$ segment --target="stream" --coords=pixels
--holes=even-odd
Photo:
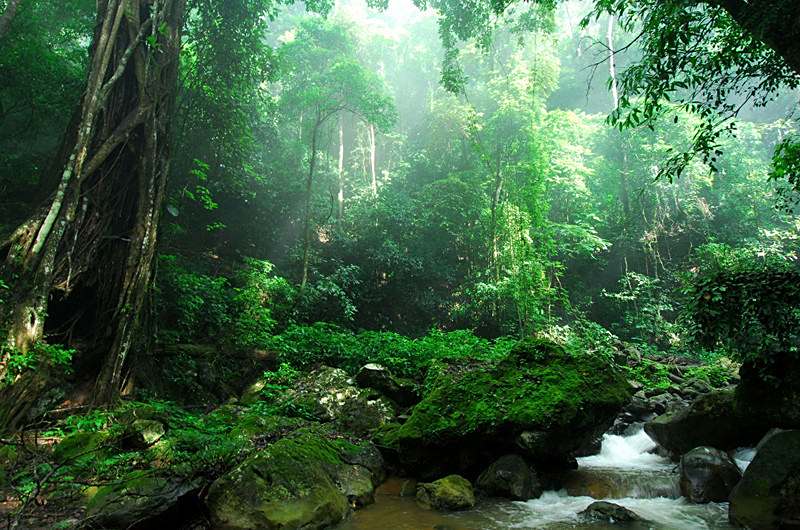
[[[460,512],[444,513],[423,509],[416,504],[413,496],[400,496],[402,479],[393,479],[376,491],[376,503],[355,513],[352,518],[340,526],[339,530],[451,530],[538,529],[612,529],[620,526],[581,522],[577,514],[596,500],[608,500],[630,509],[651,523],[626,527],[659,530],[729,530],[733,528],[728,522],[728,507],[726,503],[690,504],[681,497],[678,485],[679,476],[676,464],[651,452],[656,446],[642,429],[627,436],[604,435],[600,454],[578,459],[579,468],[566,475],[563,490],[545,492],[540,498],[524,502],[480,498],[476,509]],[[753,457],[753,450],[741,450],[734,456],[740,467],[745,467]]]

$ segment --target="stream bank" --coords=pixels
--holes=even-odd
[[[479,500],[475,509],[461,512],[441,513],[419,507],[411,495],[402,496],[397,484],[402,480],[393,479],[376,491],[375,503],[355,513],[351,519],[337,528],[341,530],[371,530],[386,528],[414,530],[446,528],[452,530],[498,530],[510,528],[559,530],[564,529],[612,529],[620,526],[601,521],[587,522],[579,514],[596,501],[605,500],[632,510],[648,522],[626,528],[650,528],[658,530],[729,530],[734,528],[728,521],[728,503],[692,504],[680,495],[679,474],[674,464],[667,459],[651,453],[657,446],[641,428],[635,433],[627,436],[605,435],[599,455],[578,458],[578,468],[565,476],[565,488],[557,491],[546,491],[539,498],[523,502],[486,498]]]

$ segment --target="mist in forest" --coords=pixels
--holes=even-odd
[[[390,528],[427,528],[453,524],[452,509],[464,510],[461,523],[474,528],[549,527],[595,528],[609,517],[643,519],[654,528],[779,528],[790,519],[774,506],[796,506],[797,468],[768,459],[797,458],[800,303],[798,259],[800,182],[800,9],[793,0],[668,3],[657,0],[303,0],[0,0],[0,500],[0,519],[11,528]],[[773,503],[757,512],[752,498]]]

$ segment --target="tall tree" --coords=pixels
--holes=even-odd
[[[302,270],[301,287],[305,287],[308,281],[313,224],[312,215],[312,196],[321,148],[322,135],[331,120],[343,113],[351,113],[366,121],[370,127],[372,180],[372,190],[377,191],[374,164],[375,126],[387,128],[396,121],[394,106],[381,80],[358,62],[356,42],[346,26],[313,18],[303,22],[293,40],[285,44],[280,51],[287,69],[284,87],[281,97],[290,114],[311,117],[300,121],[301,136],[308,145],[308,165],[305,176],[302,239]]]
[[[28,352],[43,338],[46,329],[81,336],[98,369],[93,399],[100,404],[116,397],[127,380],[133,357],[139,343],[152,271],[160,213],[169,166],[170,117],[173,109],[186,0],[100,0],[85,91],[74,126],[67,132],[65,144],[69,146],[60,165],[60,179],[51,200],[25,222],[0,247],[5,254],[4,277],[14,280],[14,296],[2,313],[2,328],[8,331],[2,348],[4,361],[15,352]],[[30,403],[29,394],[42,384],[43,373],[28,376],[10,387],[9,407],[2,412],[1,424],[14,425]]]

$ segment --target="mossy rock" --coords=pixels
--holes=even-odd
[[[62,439],[59,444],[55,447],[53,454],[54,461],[63,464],[70,464],[89,459],[93,460],[101,458],[109,452],[113,437],[106,431],[91,432],[87,431],[81,431],[69,435]]]
[[[341,429],[359,435],[363,435],[389,422],[394,416],[393,406],[382,397],[374,397],[370,391],[356,387],[348,374],[341,369],[321,366],[311,372],[296,382],[294,388],[286,393],[283,399],[286,404],[290,403],[307,411],[318,421],[336,423]]]
[[[199,482],[172,477],[159,476],[147,471],[135,471],[118,481],[90,491],[86,511],[86,518],[95,526],[102,528],[128,528],[158,516],[176,505],[181,497],[198,488]]]
[[[351,501],[355,505],[371,502],[373,486],[370,470],[365,467],[346,463],[342,457],[345,449],[353,450],[353,444],[329,439],[326,432],[315,428],[303,428],[281,439],[246,460],[236,468],[213,483],[209,491],[207,502],[215,528],[228,530],[251,529],[309,529],[329,527],[341,521],[349,513]]]
[[[384,428],[376,436],[377,443],[397,453],[403,466],[426,476],[454,471],[479,473],[483,469],[469,469],[508,453],[518,453],[542,465],[565,464],[572,453],[604,432],[630,397],[630,386],[619,373],[596,357],[571,355],[560,346],[550,341],[532,339],[520,342],[500,363],[465,363],[445,365],[435,370],[426,383],[429,390],[404,424]],[[536,445],[522,443],[535,432]]]
[[[133,449],[145,449],[155,444],[165,435],[166,431],[164,424],[158,420],[144,419],[137,419],[130,424],[123,435],[123,441],[125,446]]]
[[[733,524],[743,527],[767,530],[789,528],[797,528],[800,520],[800,430],[773,430],[758,445],[756,456],[746,470],[742,479],[734,489],[730,497],[730,519]]]
[[[672,411],[657,417],[646,425],[645,429],[652,438],[676,457],[698,446],[710,446],[725,450],[754,445],[772,428],[791,429],[800,429],[800,407],[796,406],[800,398],[800,364],[789,356],[779,356],[772,367],[759,369],[751,363],[743,364],[740,370],[741,382],[737,387],[714,391],[701,396],[688,408]]]
[[[416,499],[424,507],[440,510],[449,511],[469,509],[475,506],[475,496],[471,483],[466,479],[458,475],[450,475],[430,483],[421,483],[417,485],[417,490]]]

